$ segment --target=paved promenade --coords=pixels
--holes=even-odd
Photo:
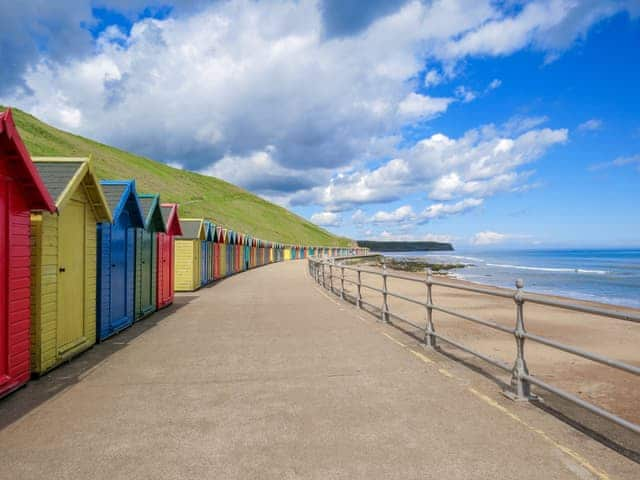
[[[514,404],[502,396],[494,383],[440,354],[423,350],[414,339],[327,295],[306,274],[304,261],[272,265],[232,277],[193,294],[179,295],[174,306],[138,324],[0,402],[0,479],[299,479],[571,479],[640,478],[640,466],[531,405]]]

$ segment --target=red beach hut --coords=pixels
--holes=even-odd
[[[18,133],[12,118],[11,110],[0,113],[0,398],[23,384],[30,378],[30,210],[41,210],[54,213],[56,208]]]
[[[158,232],[157,237],[157,309],[163,308],[173,303],[174,297],[174,257],[175,253],[174,242],[174,236],[182,236],[182,232],[179,220],[177,204],[166,203],[161,205],[161,211],[165,227],[166,233]]]

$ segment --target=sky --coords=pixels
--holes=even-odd
[[[58,127],[179,167],[222,178],[286,207],[333,232],[356,239],[450,241],[458,248],[547,248],[640,247],[640,0],[450,0],[446,1],[246,0],[229,1],[79,0],[0,2],[0,103],[21,108]]]

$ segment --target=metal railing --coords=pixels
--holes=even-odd
[[[524,282],[516,279],[516,290],[497,290],[475,286],[440,281],[433,278],[431,269],[427,269],[425,278],[421,278],[388,272],[384,262],[381,270],[351,266],[344,262],[350,259],[367,257],[309,258],[309,272],[317,283],[345,299],[345,281],[355,286],[355,306],[360,309],[364,304],[380,311],[380,322],[391,323],[391,317],[424,332],[423,340],[426,347],[435,348],[438,341],[442,341],[511,374],[510,388],[504,394],[515,400],[530,400],[536,397],[531,393],[531,385],[537,386],[631,431],[640,434],[640,426],[566,391],[543,381],[530,373],[525,358],[525,341],[531,341],[635,375],[640,377],[640,367],[619,361],[544,337],[527,332],[525,327],[524,304],[530,303],[610,318],[627,322],[640,323],[640,315],[607,309],[576,304],[540,295],[533,295],[523,290]],[[439,312],[485,327],[513,335],[517,354],[511,365],[476,351],[436,331],[433,315],[434,311]],[[433,286],[466,291],[514,300],[516,313],[513,328],[436,305],[433,298]],[[425,325],[419,325],[400,315],[391,311],[388,302],[390,296],[421,306],[425,309]],[[410,298],[388,290],[388,277],[424,284],[426,288],[424,299]],[[362,288],[381,293],[381,305],[374,305],[362,299]],[[382,280],[382,288],[362,283],[362,273],[379,276]],[[356,281],[345,277],[345,271],[356,272]],[[334,288],[334,280],[340,280],[339,288]]]

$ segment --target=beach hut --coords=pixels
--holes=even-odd
[[[232,255],[232,246],[233,230],[227,230],[226,235],[226,242],[225,240],[226,248],[226,268],[225,275],[231,275],[232,271],[232,260],[233,262]]]
[[[250,268],[250,236],[245,234],[244,236],[243,243],[243,253],[244,269],[247,270]]]
[[[235,260],[234,267],[236,272],[242,271],[243,256],[242,245],[242,234],[236,232],[236,241],[234,246],[235,252]]]
[[[163,308],[173,303],[174,295],[174,237],[182,234],[179,219],[177,204],[166,203],[168,204],[161,204],[160,208],[165,228],[165,232],[158,232],[157,237],[157,276],[156,303],[158,309]]]
[[[31,340],[31,367],[35,373],[42,374],[90,347],[96,342],[96,301],[97,223],[112,221],[111,211],[88,158],[32,158],[35,165],[57,208],[57,215],[46,212],[31,214],[31,319],[32,323]]]
[[[30,219],[30,210],[37,210],[52,213],[56,212],[56,206],[44,184],[25,147],[14,124],[11,110],[0,113],[0,398],[27,382],[30,376],[30,296],[31,292]]]
[[[257,265],[257,260],[256,255],[257,249],[256,244],[257,246],[257,239],[253,238],[252,237],[250,244],[250,263],[252,267],[256,267]]]
[[[233,247],[235,234],[232,230],[228,230],[227,235],[227,275],[233,274],[233,268],[234,256]]]
[[[204,238],[201,242],[200,273],[201,271],[201,286],[208,284],[211,280],[210,275],[211,254],[212,244],[211,222],[205,219],[203,223],[204,229]]]
[[[139,320],[157,310],[158,244],[158,235],[165,232],[165,224],[160,205],[160,198],[158,194],[138,194],[138,199],[144,219],[144,228],[136,228],[135,253],[135,320]]]
[[[216,280],[221,278],[222,274],[220,269],[221,267],[221,241],[222,229],[220,226],[216,226],[214,230],[214,256],[213,260],[214,268],[214,277]]]
[[[136,316],[135,305],[136,236],[136,229],[144,227],[143,213],[138,199],[134,180],[102,180],[100,184],[113,216],[112,222],[100,222],[96,231],[98,235],[97,244],[98,255],[97,268],[98,293],[97,298],[97,329],[99,341],[106,339],[132,324]]]
[[[227,242],[227,229],[221,228],[219,242],[220,240],[220,274],[221,278],[227,277]]]
[[[208,274],[209,282],[212,282],[216,279],[215,274],[215,247],[216,229],[216,225],[210,221],[209,230],[209,256],[207,262]]]
[[[201,287],[201,265],[202,243],[206,237],[205,228],[203,219],[181,219],[180,223],[182,235],[175,237],[174,283],[176,291],[194,291]]]

